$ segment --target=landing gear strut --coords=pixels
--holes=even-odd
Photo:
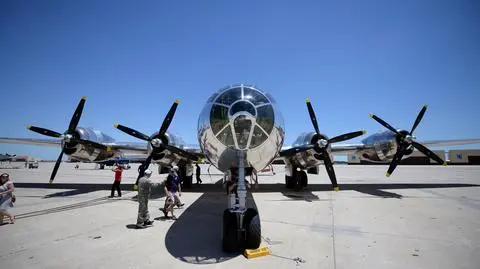
[[[286,188],[291,189],[302,189],[308,186],[308,177],[307,172],[303,170],[299,171],[298,172],[295,168],[292,173],[292,176],[285,176],[285,183]]]
[[[257,210],[253,208],[246,208],[246,200],[247,192],[245,184],[245,169],[243,161],[243,152],[239,152],[238,157],[239,162],[238,169],[238,176],[237,185],[238,201],[235,194],[229,194],[229,208],[225,209],[223,216],[222,235],[222,249],[226,252],[236,252],[245,249],[255,249],[259,247],[261,243],[261,228],[259,215]]]

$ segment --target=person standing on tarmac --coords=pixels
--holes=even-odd
[[[111,194],[110,198],[113,198],[115,189],[117,190],[118,196],[119,197],[123,196],[121,194],[121,192],[120,185],[122,177],[123,168],[119,165],[118,165],[112,170],[114,173],[114,181],[111,188]]]
[[[200,179],[201,170],[200,165],[199,167],[198,163],[196,163],[196,182],[197,180],[196,184],[201,184],[202,182],[201,177]]]
[[[138,180],[138,199],[139,205],[137,221],[136,226],[137,229],[145,228],[145,227],[153,224],[153,221],[151,221],[148,209],[148,201],[150,197],[151,188],[157,184],[153,183],[150,178],[152,173],[153,172],[148,169],[144,171],[144,175]]]
[[[179,169],[178,166],[174,166],[170,169],[170,173],[167,177],[165,184],[165,191],[166,195],[172,197],[174,200],[174,202],[177,207],[181,207],[184,205],[180,200],[179,196],[181,196],[181,180],[178,174]]]

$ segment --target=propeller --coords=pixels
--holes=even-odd
[[[56,162],[50,178],[49,182],[52,183],[57,173],[59,167],[62,160],[63,155],[68,144],[75,143],[80,143],[93,146],[102,149],[109,150],[108,146],[91,141],[82,139],[75,136],[75,131],[80,120],[86,100],[86,97],[82,97],[71,119],[67,130],[62,134],[45,128],[33,126],[30,125],[26,128],[34,132],[44,135],[57,138],[61,138],[63,142],[62,145],[62,149]]]
[[[352,132],[344,134],[328,139],[325,135],[321,134],[319,129],[317,120],[313,108],[309,99],[307,99],[306,102],[311,121],[316,133],[315,137],[315,141],[312,141],[312,144],[295,147],[285,150],[280,153],[280,156],[292,156],[299,152],[303,152],[312,149],[318,154],[314,154],[315,158],[323,160],[328,174],[331,182],[335,191],[339,190],[333,165],[332,161],[329,154],[328,149],[330,144],[344,141],[349,140],[362,135],[366,133],[364,130],[360,131]]]
[[[414,147],[428,157],[434,160],[440,164],[446,165],[447,163],[437,155],[426,147],[419,143],[415,141],[416,138],[413,133],[421,121],[425,113],[428,106],[424,105],[420,111],[410,131],[402,130],[396,130],[390,125],[386,122],[374,114],[370,114],[370,118],[371,117],[383,126],[396,134],[397,148],[396,152],[391,162],[387,171],[386,176],[389,177],[393,172],[402,159],[404,155],[412,151]]]
[[[152,150],[149,155],[145,161],[139,168],[139,174],[135,183],[134,188],[138,185],[139,178],[143,176],[144,172],[149,166],[154,155],[161,152],[166,149],[172,152],[182,156],[186,158],[195,160],[198,159],[198,156],[194,154],[173,146],[167,144],[165,134],[172,121],[178,105],[180,101],[177,99],[172,105],[165,118],[157,134],[153,136],[149,136],[143,133],[131,128],[115,123],[114,127],[125,133],[142,140],[149,142],[152,146]]]

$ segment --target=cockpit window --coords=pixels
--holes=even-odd
[[[250,148],[254,148],[262,144],[268,138],[266,134],[257,126],[255,126],[250,145]]]
[[[228,147],[235,147],[235,145],[232,134],[230,126],[227,126],[217,137],[218,140]]]
[[[256,106],[268,103],[268,101],[266,97],[258,91],[250,89],[251,88],[244,87],[244,98],[245,100],[249,100],[251,102]]]
[[[241,149],[246,149],[248,144],[248,140],[252,125],[252,121],[245,116],[241,115],[237,117],[236,117],[234,121],[234,128],[238,146]]]
[[[215,105],[215,103],[212,107],[210,115],[210,122],[212,129],[213,133],[216,134],[226,125],[227,125],[229,121],[228,116],[228,108],[220,105]]]
[[[271,105],[266,105],[261,107],[257,108],[257,114],[258,112],[257,119],[257,123],[268,133],[266,134],[270,134],[273,128],[274,124],[274,120],[275,118],[273,109]]]
[[[230,105],[234,102],[241,99],[241,88],[234,88],[226,91],[219,97],[217,98],[216,103],[222,103],[220,104]]]
[[[267,96],[271,103],[276,103],[275,99],[273,98],[271,94],[267,93],[265,95]]]
[[[214,101],[214,100],[218,95],[218,93],[214,93],[207,101],[207,103],[210,103]]]
[[[251,103],[243,101],[242,101],[235,103],[230,109],[230,115],[234,115],[236,113],[242,111],[250,113],[253,116],[257,115],[256,114],[255,108],[253,107]]]

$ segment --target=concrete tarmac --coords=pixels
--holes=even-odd
[[[71,163],[62,163],[55,182],[49,186],[48,182],[53,163],[40,163],[39,169],[0,169],[10,174],[15,184],[17,201],[11,210],[17,217],[16,224],[0,226],[0,263],[2,268],[249,268],[436,268],[480,268],[480,166],[399,166],[390,178],[384,177],[388,166],[356,166],[334,165],[341,191],[333,192],[326,172],[322,166],[319,175],[309,175],[309,188],[300,192],[285,189],[283,166],[275,166],[276,176],[265,173],[259,177],[260,186],[253,193],[249,202],[259,209],[264,242],[271,249],[272,255],[248,260],[240,254],[226,254],[221,251],[221,217],[227,203],[226,191],[217,183],[222,177],[213,167],[210,175],[202,174],[203,184],[184,192],[181,198],[185,208],[175,210],[178,220],[163,219],[163,213],[159,209],[164,203],[163,191],[157,188],[149,204],[150,214],[155,220],[153,228],[134,230],[138,207],[132,185],[136,178],[137,166],[125,171],[122,183],[123,197],[108,199],[114,172],[110,170],[95,170],[92,164],[80,164],[78,171]],[[154,181],[161,182],[166,176],[154,173]],[[202,172],[208,171],[204,165]]]

